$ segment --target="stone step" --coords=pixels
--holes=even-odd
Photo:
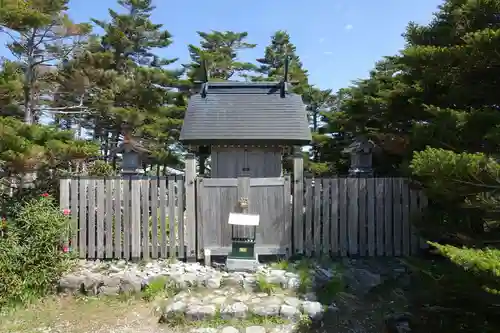
[[[233,326],[229,325],[225,325],[220,327],[199,327],[193,328],[188,331],[190,333],[288,333],[297,332],[297,325],[293,323],[288,324],[283,324],[267,326],[268,325],[237,325]]]
[[[318,302],[303,300],[296,296],[280,292],[273,294],[248,292],[243,289],[234,287],[227,287],[220,289],[189,291],[182,291],[173,297],[166,300],[160,311],[160,321],[166,322],[175,320],[196,321],[219,319],[226,320],[238,319],[279,317],[285,320],[297,321],[304,316],[314,319],[320,319],[323,313],[324,307]]]

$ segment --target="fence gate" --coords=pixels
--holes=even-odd
[[[231,249],[231,227],[228,223],[229,212],[240,212],[239,201],[242,197],[249,199],[248,214],[260,214],[260,223],[257,229],[255,252],[262,255],[287,254],[291,249],[292,230],[291,209],[290,177],[286,176],[277,178],[197,178],[197,240],[200,258],[204,255],[204,251],[209,250],[211,255],[228,255]]]

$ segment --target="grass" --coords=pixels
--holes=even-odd
[[[170,298],[176,294],[181,290],[176,287],[174,282],[170,280],[166,277],[158,277],[149,282],[149,283],[140,294],[142,299],[148,302],[152,301],[162,296],[165,298]]]
[[[144,290],[136,294],[120,294],[116,296],[98,297],[74,296],[53,296],[34,302],[24,307],[11,308],[0,314],[0,332],[24,333],[41,332],[57,332],[62,331],[72,333],[87,333],[108,332],[120,326],[123,330],[131,329],[135,332],[165,332],[157,324],[158,318],[154,311],[152,302],[174,296],[179,290],[172,281],[165,277],[158,277],[150,282]]]
[[[342,278],[343,266],[337,263],[332,263],[331,260],[322,260],[320,266],[331,268],[335,273],[332,278],[321,286],[321,288],[314,290],[314,278],[312,275],[312,270],[315,266],[315,262],[305,258],[294,262],[284,260],[281,260],[275,263],[271,264],[271,267],[275,269],[280,269],[296,273],[299,278],[299,284],[297,292],[302,295],[306,294],[310,292],[314,292],[319,302],[323,304],[330,304],[335,297],[339,293],[345,290],[345,283]]]
[[[127,332],[137,332],[141,333],[152,332],[172,332],[163,330],[159,327],[150,303],[145,302],[139,298],[122,296],[105,298],[81,297],[57,297],[53,296],[34,303],[24,308],[13,309],[0,315],[0,332],[13,333],[51,332],[82,333]]]
[[[251,315],[246,318],[242,319],[235,318],[231,319],[223,319],[219,311],[217,311],[214,317],[198,321],[191,321],[181,314],[162,320],[162,323],[169,327],[204,327],[219,328],[225,326],[232,326],[236,328],[244,328],[250,326],[262,326],[267,327],[285,324],[289,323],[289,321],[280,317],[272,316],[267,317],[263,316]]]
[[[267,281],[266,277],[262,274],[258,274],[256,277],[256,291],[266,293],[269,295],[271,295],[277,291],[279,289],[282,287],[278,284]]]

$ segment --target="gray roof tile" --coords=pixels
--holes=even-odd
[[[285,97],[281,98],[278,83],[265,83],[215,82],[209,84],[208,91],[205,98],[198,94],[191,97],[189,102],[180,136],[180,140],[185,143],[195,142],[234,141],[276,141],[298,144],[306,144],[311,141],[311,134],[304,105],[300,96],[293,93],[287,93]]]

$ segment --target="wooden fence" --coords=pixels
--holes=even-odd
[[[426,199],[420,191],[410,189],[406,180],[399,178],[339,178],[327,179],[306,179],[305,183],[304,208],[303,218],[294,219],[293,236],[294,252],[316,256],[321,255],[344,256],[348,255],[371,256],[398,256],[412,254],[419,250],[422,244],[410,222],[412,218],[416,218],[426,205]]]
[[[70,233],[69,242],[72,249],[78,252],[80,257],[85,258],[159,258],[175,257],[184,258],[189,253],[194,252],[194,242],[187,244],[185,237],[187,232],[195,233],[195,225],[186,225],[184,217],[184,177],[175,177],[126,177],[102,179],[88,178],[65,179],[61,181],[60,202],[62,209],[70,209],[73,224]]]
[[[60,203],[62,209],[70,209],[73,224],[69,238],[71,247],[82,258],[176,258],[185,259],[203,256],[204,246],[216,244],[204,230],[197,217],[185,213],[185,182],[182,176],[171,177],[83,178],[61,179]],[[409,222],[426,207],[426,199],[421,192],[410,189],[405,180],[398,178],[318,178],[305,180],[303,203],[285,199],[290,212],[282,216],[283,223],[291,226],[290,253],[312,256],[396,256],[414,254],[422,244]],[[192,200],[204,201],[209,199],[199,195]],[[226,223],[228,222],[211,220],[203,223]]]

